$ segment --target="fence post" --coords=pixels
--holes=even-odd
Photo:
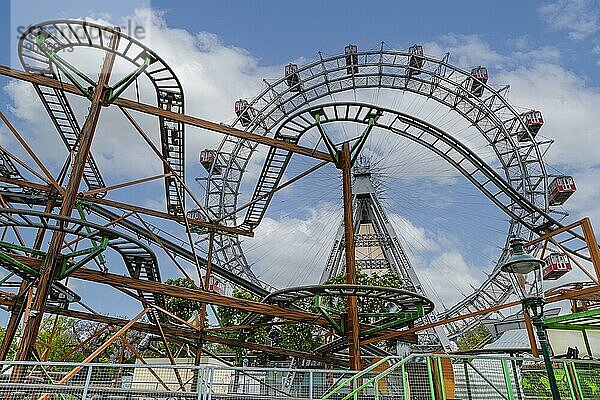
[[[511,359],[511,366],[513,371],[513,375],[516,389],[517,395],[518,400],[522,400],[523,399],[522,390],[522,383],[520,379],[519,378],[519,373],[516,361],[513,359]]]
[[[463,359],[463,366],[465,378],[465,383],[467,392],[468,400],[472,400],[472,394],[470,384],[468,369],[468,364],[466,359]]]
[[[446,395],[442,364],[441,357],[437,356],[435,358],[437,362],[436,364],[437,370],[433,377],[438,378],[434,380],[434,384],[436,388],[436,392],[440,394],[438,395],[439,400],[446,400]]]
[[[573,384],[572,373],[572,368],[570,368],[571,364],[568,365],[566,362],[563,362],[563,367],[567,380],[571,398],[571,400],[580,400],[580,392],[579,394]]]
[[[89,387],[91,381],[92,373],[92,368],[94,368],[90,365],[89,367],[88,365],[88,371],[85,382],[81,400],[86,400],[87,395]]]
[[[313,379],[314,377],[312,369],[309,373],[309,400],[313,400]]]
[[[410,390],[407,373],[406,370],[404,362],[401,366],[401,372],[403,388],[403,394],[404,400],[410,400]]]
[[[510,372],[509,374],[508,365],[506,359],[502,359],[501,361],[502,367],[508,398],[508,400],[514,400],[514,396],[513,389],[511,381]]]
[[[203,375],[204,371],[204,367],[196,366],[196,371],[195,373],[197,378],[196,380],[197,400],[203,400],[205,399],[203,387],[204,383],[204,377]]]
[[[214,378],[214,374],[215,368],[213,367],[208,367],[207,374],[207,379],[205,379],[206,387],[206,398],[207,400],[211,400],[212,398],[212,386]]]
[[[432,365],[432,359],[428,356],[426,359],[428,375],[429,387],[432,400],[436,398],[435,392],[435,389],[433,380]]]
[[[575,381],[578,392],[582,397],[583,393],[580,382],[578,373],[576,368],[576,364],[574,363],[571,364],[574,380],[576,380]]]

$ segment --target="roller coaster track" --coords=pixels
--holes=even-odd
[[[35,39],[42,33],[48,38],[43,42],[52,52],[71,51],[77,47],[87,47],[112,52],[139,68],[147,56],[152,60],[150,66],[142,72],[151,82],[155,90],[158,106],[163,109],[184,114],[184,95],[182,86],[172,70],[158,55],[138,41],[111,28],[93,23],[74,20],[56,20],[39,24],[27,30],[20,39],[18,52],[21,63],[27,72],[42,75],[56,79],[60,76],[55,64],[39,46]],[[69,152],[77,151],[77,145],[80,132],[80,128],[65,92],[59,89],[45,88],[35,85],[36,90],[66,146]],[[180,177],[184,179],[184,157],[185,151],[184,124],[159,116],[159,121],[162,155]],[[184,216],[183,185],[171,177],[165,177],[165,184],[167,211],[173,215]],[[91,155],[87,159],[84,174],[84,178],[90,190],[105,186],[95,161]],[[105,38],[116,32],[120,39],[118,48],[113,52]],[[163,166],[166,175],[170,170]]]

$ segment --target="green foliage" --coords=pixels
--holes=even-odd
[[[267,332],[265,328],[259,328],[251,330],[239,330],[225,331],[218,333],[222,336],[239,341],[247,341],[257,343],[264,342],[267,336]],[[249,313],[249,312],[241,310],[219,306],[217,309],[218,318],[222,326],[233,326],[240,325]],[[235,361],[234,363],[237,367],[242,365],[244,356],[248,353],[247,349],[235,347],[235,348],[226,347],[225,349],[235,354]],[[233,297],[253,301],[261,301],[258,297],[244,290],[235,289],[233,292]]]
[[[18,350],[18,343],[14,340],[11,344],[7,358],[9,360],[13,360]],[[0,342],[4,340],[4,335],[5,337],[6,330],[4,327],[0,327]]]
[[[323,329],[315,324],[307,323],[298,323],[280,326],[281,346],[287,349],[293,350],[310,352],[323,344]],[[314,304],[311,298],[306,298],[296,302],[295,305],[304,310],[315,313],[319,313]]]
[[[80,362],[93,351],[115,333],[109,329],[88,342],[78,350],[69,355],[71,351],[104,325],[99,323],[72,319],[65,317],[47,317],[42,321],[37,341],[37,352],[43,360],[56,361],[63,359],[67,362]],[[109,363],[120,362],[121,345],[120,341],[112,344],[96,358],[93,362]],[[18,347],[19,330],[11,346],[7,359],[14,360]],[[135,343],[144,335],[131,330],[127,335],[128,340]],[[123,355],[123,362],[134,362],[136,357],[127,349]],[[5,329],[0,327],[0,340],[4,340]]]
[[[165,298],[165,308],[170,312],[182,319],[186,320],[186,321],[190,319],[195,311],[199,313],[201,310],[202,303],[191,300],[189,300],[167,296]],[[174,280],[169,278],[165,284],[181,287],[193,289],[194,285],[188,280],[182,277]]]
[[[474,349],[486,339],[490,334],[483,324],[480,324],[475,327],[469,331],[464,334],[457,342],[459,350],[464,351],[470,350]]]
[[[358,285],[398,288],[404,288],[404,280],[397,274],[389,272],[385,274],[367,274],[357,270],[356,279]],[[385,313],[389,312],[388,308],[389,304],[384,300],[372,298],[358,298],[358,310],[359,314],[377,313]],[[346,304],[346,298],[342,296],[331,296],[322,298],[323,305],[341,311],[345,310]],[[345,284],[345,275],[340,275],[330,279],[323,284],[327,285],[340,284]],[[360,317],[360,323],[373,323],[381,317]]]
[[[321,327],[308,323],[301,323],[297,324],[286,324],[274,329],[278,335],[274,339],[275,345],[288,349],[309,352],[323,344],[324,331]],[[404,282],[400,276],[390,273],[379,275],[369,275],[357,271],[357,283],[361,285],[391,287],[400,288],[404,287]],[[263,343],[267,337],[267,328],[258,328],[250,331],[236,330],[220,332],[223,336],[240,341],[246,341],[258,343]],[[218,318],[222,326],[231,326],[240,325],[247,316],[249,312],[223,307],[217,307]],[[388,305],[383,300],[373,299],[361,299],[359,303],[359,313],[383,313],[388,312]],[[323,300],[328,307],[334,308],[343,312],[345,308],[346,297],[324,297]],[[300,308],[314,313],[318,312],[312,298],[299,300],[294,304]],[[261,301],[258,297],[242,290],[234,290],[233,297],[254,301]],[[227,347],[226,350],[236,354],[236,364],[241,365],[243,358],[249,350]],[[329,280],[324,284],[345,284],[345,276],[338,276]],[[374,322],[368,317],[363,317],[364,322]]]
[[[77,332],[77,321],[64,317],[60,317],[56,319],[52,316],[43,321],[42,328],[38,335],[38,341],[50,347],[43,346],[39,351],[43,354],[47,352],[47,360],[59,360],[79,344],[79,340]],[[81,352],[77,352],[69,357],[67,361],[79,362],[85,358],[85,354]]]
[[[522,382],[523,390],[525,395],[533,395],[537,398],[552,398],[549,380],[543,365],[539,365],[537,366],[531,366],[521,369]],[[568,383],[568,377],[563,369],[555,369],[554,373],[561,398],[570,398],[570,391]]]

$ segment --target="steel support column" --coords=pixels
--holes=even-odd
[[[352,171],[350,147],[346,142],[339,153],[340,160],[339,167],[342,171],[344,218],[345,240],[346,276],[346,284],[356,284],[356,272],[352,201]],[[346,329],[349,346],[349,354],[350,368],[353,370],[361,370],[361,363],[359,333],[359,325],[357,305],[357,296],[348,296],[347,301],[347,308]]]
[[[59,216],[69,216],[74,208],[86,161],[89,153],[101,110],[103,106],[116,54],[107,51],[86,120],[81,132],[79,149],[75,158],[60,210]],[[52,237],[33,301],[31,317],[25,325],[22,338],[17,355],[17,360],[27,360],[33,350],[45,309],[49,290],[61,266],[61,259],[60,254],[66,231],[55,231]],[[110,45],[114,50],[118,44],[118,35],[112,35]]]

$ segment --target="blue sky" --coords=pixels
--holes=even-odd
[[[495,84],[511,84],[511,102],[521,107],[541,108],[547,121],[542,134],[557,140],[546,158],[554,172],[573,174],[581,188],[568,207],[573,219],[587,215],[600,222],[599,189],[600,156],[596,155],[600,140],[596,130],[596,111],[600,105],[600,34],[600,8],[595,1],[497,2],[389,1],[366,3],[323,1],[284,2],[266,1],[189,2],[177,1],[107,1],[103,2],[25,1],[4,2],[0,20],[4,40],[0,40],[0,64],[21,68],[14,59],[18,26],[59,18],[93,17],[119,24],[137,14],[135,8],[150,9],[154,18],[148,44],[172,65],[185,84],[187,112],[221,122],[233,121],[232,102],[238,98],[251,98],[262,89],[262,79],[277,79],[290,59],[302,63],[314,60],[319,50],[326,54],[339,54],[347,43],[355,43],[362,49],[378,48],[383,40],[386,47],[403,49],[414,43],[424,43],[426,53],[438,58],[450,50],[452,62],[464,68],[486,63]],[[418,151],[408,149],[428,162],[427,173],[406,169],[384,172],[388,188],[385,202],[399,229],[404,232],[407,247],[432,291],[448,306],[483,280],[505,238],[506,218],[464,180]],[[339,191],[337,171],[329,167],[277,196],[255,240],[245,240],[248,257],[262,278],[277,281],[280,285],[299,284],[318,274],[330,242],[337,226]],[[160,167],[129,134],[121,133],[123,123],[105,116],[94,150],[106,175],[113,183],[153,175]],[[45,155],[51,169],[60,166],[60,147],[39,110],[29,88],[0,77],[0,107]],[[199,149],[217,146],[220,136],[189,129],[187,168],[188,184],[203,195],[201,186],[193,182],[193,176],[202,176],[203,170],[194,160]],[[158,183],[120,195],[120,199],[158,208],[163,204]],[[290,176],[313,165],[301,158],[290,169]],[[19,152],[5,130],[0,129],[0,143]],[[165,278],[176,274],[163,255],[159,256],[165,263]],[[132,162],[123,162],[123,148],[129,148]],[[254,184],[250,177],[244,187],[247,195]],[[84,116],[85,103],[75,105]],[[290,276],[290,271],[300,268],[304,272]],[[109,306],[110,311],[118,313],[121,306]],[[256,175],[259,163],[251,164]],[[277,250],[287,246],[285,254]]]

